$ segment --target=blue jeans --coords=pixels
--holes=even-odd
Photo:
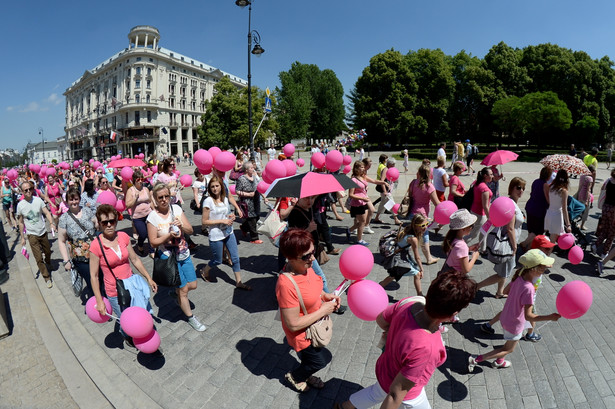
[[[223,255],[223,247],[225,244],[229,252],[233,264],[232,268],[234,272],[240,272],[240,258],[239,260],[237,241],[233,232],[230,235],[221,240],[213,241],[209,239],[209,244],[213,254],[213,257],[208,264],[210,267],[214,267],[222,263]]]
[[[323,282],[323,289],[325,293],[329,293],[326,277],[320,266],[317,261],[318,260],[314,260],[312,264],[312,267],[315,273],[316,274],[322,278]]]
[[[125,338],[129,336],[124,332],[119,324],[119,319],[121,315],[121,312],[117,296],[113,297],[108,297],[108,299],[112,307],[113,313],[118,319],[116,322],[119,328],[119,333]]]
[[[86,286],[83,290],[83,293],[87,296],[93,296],[92,286],[91,285],[90,264],[76,261],[73,261],[72,263],[75,269],[85,282]]]
[[[146,221],[147,217],[145,217],[141,218],[133,219],[133,223],[138,235],[137,246],[140,248],[142,248],[144,244],[145,240],[148,236],[147,229],[147,225]]]

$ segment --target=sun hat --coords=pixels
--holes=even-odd
[[[524,254],[520,257],[519,262],[525,267],[523,268],[530,269],[542,265],[550,267],[554,264],[554,258],[548,257],[542,250],[536,249],[531,249]]]
[[[450,217],[450,226],[449,226],[451,230],[460,230],[469,226],[473,225],[477,220],[477,216],[472,214],[466,209],[461,209],[454,212]]]
[[[556,244],[551,242],[545,235],[537,235],[533,240],[531,244],[531,249],[549,248],[553,248]]]

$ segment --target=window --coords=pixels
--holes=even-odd
[[[135,125],[138,126],[140,125],[140,113],[139,111],[135,111]]]
[[[137,104],[140,103],[140,94],[135,94],[135,101]]]
[[[151,68],[147,68],[147,75],[150,76],[151,74]]]
[[[169,92],[172,94],[174,94],[175,90],[175,86],[172,84],[170,84],[169,87]]]
[[[127,76],[129,77],[131,74],[131,70],[129,67],[127,70]]]
[[[141,57],[137,57],[136,60],[137,61],[141,61]]]
[[[151,89],[151,82],[152,81],[148,80],[146,82],[146,87],[147,89]]]
[[[169,103],[171,108],[174,108],[175,104],[175,99],[173,98],[169,98]]]
[[[141,75],[141,67],[136,67],[136,75]],[[138,60],[141,58],[136,59]]]
[[[146,103],[150,103],[150,94],[146,94]]]
[[[194,112],[196,109],[196,103],[194,100],[191,104],[191,108]]]
[[[151,122],[152,120],[151,111],[148,110],[147,113],[147,122]]]
[[[139,80],[135,80],[135,88],[141,88],[141,81]]]
[[[125,123],[128,124],[129,122],[129,116],[128,112],[126,112],[125,117]]]
[[[117,98],[117,88],[115,85],[113,88],[113,98]]]

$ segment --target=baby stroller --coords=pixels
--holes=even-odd
[[[591,244],[585,233],[584,234],[578,226],[586,207],[583,203],[573,197],[569,195],[568,197],[567,206],[570,221],[571,225],[571,232],[575,237],[578,245],[584,250]]]

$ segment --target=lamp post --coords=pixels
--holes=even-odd
[[[40,136],[41,134],[42,142],[42,156],[44,162],[44,154],[45,150],[44,145],[44,135],[43,128],[41,127],[38,128],[39,134]]]
[[[235,0],[236,5],[242,8],[248,6],[249,13],[248,32],[248,109],[249,131],[251,158],[253,159],[255,154],[254,151],[254,145],[253,122],[251,96],[252,98],[251,81],[251,53],[258,56],[266,51],[260,46],[260,34],[255,30],[251,30],[251,9],[252,1],[248,0]],[[253,36],[254,38],[254,47],[252,48]]]

